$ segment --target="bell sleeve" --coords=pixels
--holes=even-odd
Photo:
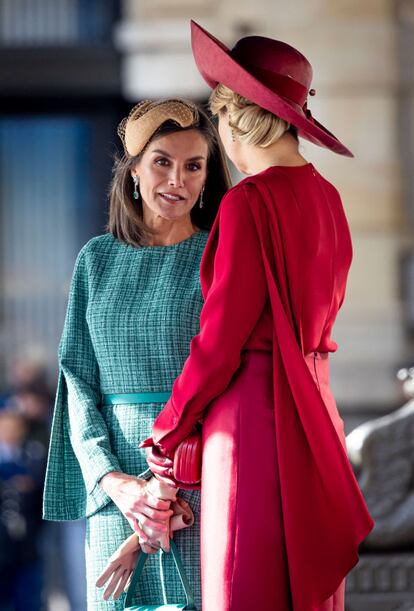
[[[215,235],[218,231],[217,245],[214,259],[213,276],[200,317],[200,333],[191,341],[190,354],[184,365],[182,372],[173,385],[172,396],[154,422],[152,440],[163,454],[171,455],[174,449],[192,430],[210,402],[225,390],[241,362],[241,353],[245,344],[261,315],[268,299],[267,283],[262,260],[260,244],[250,207],[249,199],[258,195],[253,185],[241,184],[229,191],[222,201],[210,241],[214,244]]]
[[[100,399],[100,391],[99,368],[95,356],[86,318],[86,310],[88,302],[88,275],[85,246],[77,258],[71,285],[65,323],[58,351],[59,361],[59,374],[44,494],[44,518],[55,520],[77,519],[89,515],[109,502],[110,498],[105,494],[98,484],[99,480],[108,472],[121,470],[117,459],[111,451],[108,430],[99,409]]]

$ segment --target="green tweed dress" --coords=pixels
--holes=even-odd
[[[147,468],[144,451],[138,448],[139,442],[150,435],[153,421],[162,408],[162,403],[101,406],[101,394],[169,391],[187,359],[191,338],[199,331],[199,317],[203,302],[199,279],[199,266],[209,233],[201,231],[175,245],[138,248],[124,244],[109,234],[93,238],[83,247],[76,261],[63,333],[59,348],[59,376],[44,495],[44,518],[51,520],[72,520],[87,516],[86,550],[89,611],[123,610],[124,596],[117,601],[103,601],[102,594],[94,585],[108,558],[131,532],[130,526],[108,496],[99,487],[98,482],[106,473],[115,470],[147,478],[152,474]],[[150,555],[133,604],[152,604],[166,602],[186,602],[170,555]],[[200,491],[181,491],[180,495],[190,503],[195,516],[195,525],[174,535],[195,594],[197,606],[201,609],[199,519]]]

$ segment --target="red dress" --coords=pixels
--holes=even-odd
[[[338,347],[329,335],[343,299],[352,253],[350,233],[338,192],[309,164],[298,167],[272,167],[237,184],[223,199],[202,260],[201,279],[205,302],[200,321],[200,332],[191,342],[190,355],[173,387],[172,396],[153,425],[153,441],[167,455],[191,432],[197,420],[203,420],[203,452],[201,558],[203,598],[203,611],[290,611],[341,611],[343,607],[343,578],[358,561],[358,546],[373,526],[344,450],[343,426],[329,388],[328,354]]]

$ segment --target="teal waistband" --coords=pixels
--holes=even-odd
[[[122,404],[145,403],[166,403],[169,399],[171,395],[171,392],[144,392],[142,393],[104,394],[102,395],[103,405],[117,405]]]

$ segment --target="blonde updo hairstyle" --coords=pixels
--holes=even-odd
[[[234,138],[244,143],[265,148],[276,142],[287,132],[291,133],[297,141],[297,129],[289,123],[240,95],[221,83],[219,83],[212,92],[209,102],[212,114],[216,115],[228,113],[229,126],[233,129]]]

